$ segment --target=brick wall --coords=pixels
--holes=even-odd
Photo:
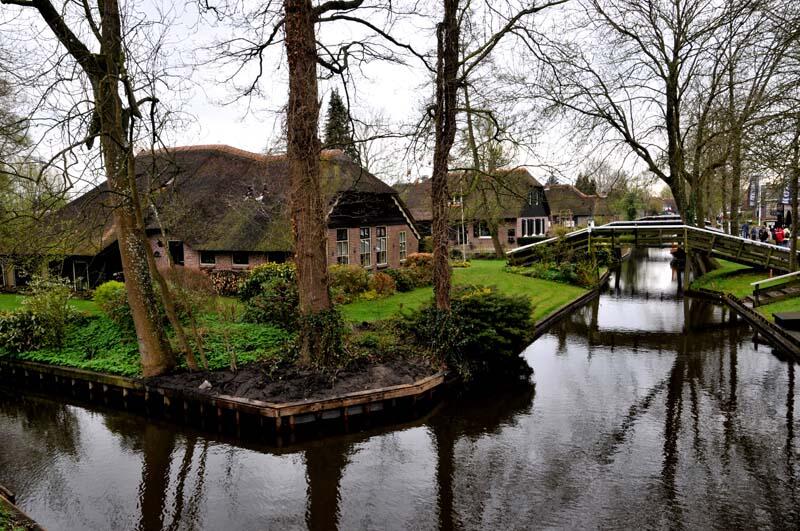
[[[407,255],[418,251],[419,243],[414,233],[407,224],[400,225],[384,225],[370,226],[370,270],[400,267],[399,233],[405,231]],[[360,265],[360,227],[351,227],[343,230],[347,230],[349,251],[348,255],[350,264]],[[376,252],[377,240],[376,227],[386,227],[387,249],[387,265],[377,266],[376,261]],[[337,264],[337,229],[327,229],[327,256],[329,265]]]

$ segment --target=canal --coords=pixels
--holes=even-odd
[[[252,443],[238,443],[138,416],[89,408],[50,398],[0,390],[0,483],[17,493],[19,506],[48,529],[312,529],[559,528],[733,528],[798,527],[798,446],[795,435],[795,366],[775,356],[769,347],[754,344],[751,332],[722,306],[678,296],[678,280],[665,250],[642,250],[621,268],[598,300],[574,314],[529,346],[523,355],[535,371],[530,381],[475,395],[450,398],[426,417],[410,424],[298,444],[283,449]]]

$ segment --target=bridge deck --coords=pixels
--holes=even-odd
[[[516,248],[507,253],[509,262],[514,265],[526,265],[538,260],[545,252],[559,252],[565,249],[576,250],[605,247],[615,248],[622,244],[652,247],[665,247],[675,245],[686,246],[690,250],[704,251],[716,257],[751,266],[769,268],[781,271],[790,271],[790,252],[788,248],[730,235],[719,231],[662,221],[637,221],[635,222],[615,222],[600,226],[587,228],[570,233],[560,238],[556,237]]]

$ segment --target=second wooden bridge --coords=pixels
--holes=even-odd
[[[715,230],[691,226],[670,221],[649,220],[640,221],[615,222],[604,225],[582,229],[565,235],[544,240],[520,247],[507,252],[509,263],[513,265],[528,265],[541,259],[549,254],[602,248],[614,250],[623,245],[651,247],[681,247],[685,252],[702,251],[716,257],[754,267],[769,268],[779,271],[790,271],[790,252],[788,248],[731,235]]]

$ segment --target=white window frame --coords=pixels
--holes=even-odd
[[[399,231],[398,236],[398,242],[399,258],[400,262],[404,262],[407,258],[407,236],[406,231]]]
[[[337,264],[349,264],[349,233],[348,229],[337,229],[336,234],[336,256]],[[343,232],[345,237],[343,240],[339,239],[340,232]]]
[[[251,261],[251,257],[249,252],[244,252],[241,251],[237,252],[231,252],[231,266],[241,268],[246,268],[250,266]],[[247,257],[247,263],[236,263],[234,256],[237,254],[245,254]]]
[[[542,217],[533,217],[529,218],[521,218],[521,237],[534,237],[546,235],[547,227],[546,218]],[[539,225],[540,231],[537,231],[537,221]]]
[[[387,227],[383,226],[381,227],[375,227],[376,237],[376,266],[384,266],[388,264],[388,250]],[[383,254],[383,260],[381,260],[381,254]]]
[[[359,229],[360,233],[359,238],[360,244],[359,249],[360,253],[359,258],[359,262],[361,266],[367,268],[371,267],[371,255],[372,251],[371,236],[371,231],[369,227],[363,227]],[[364,236],[366,233],[366,239]]]
[[[478,234],[478,239],[491,239],[491,233],[488,224],[484,221],[478,221],[474,223],[477,228],[477,231],[473,230],[473,235],[476,231]],[[484,227],[486,230],[486,234],[484,235],[483,231]]]
[[[199,262],[201,266],[215,266],[216,264],[216,255],[217,254],[212,251],[198,251],[199,255]],[[213,257],[214,262],[207,262],[203,261],[203,253],[210,253]]]

